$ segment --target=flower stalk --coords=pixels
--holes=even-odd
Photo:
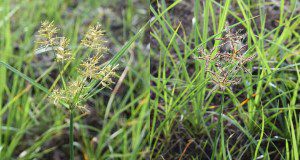
[[[73,145],[74,141],[74,134],[73,136],[74,130],[74,121],[73,123],[74,119],[74,114],[73,107],[71,110],[71,107],[69,111],[70,113],[70,119],[69,134],[69,139],[70,143],[69,141],[70,145],[69,143],[70,149],[70,160],[74,160],[74,143]]]

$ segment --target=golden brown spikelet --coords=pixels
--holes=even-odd
[[[57,27],[54,26],[54,22],[52,22],[46,21],[42,22],[40,29],[38,31],[37,39],[37,43],[44,46],[55,46],[56,44],[56,35],[58,31]]]
[[[87,32],[85,37],[81,42],[82,45],[86,47],[96,51],[98,54],[102,54],[108,51],[108,48],[105,46],[107,42],[104,37],[104,29],[103,31],[100,24],[98,24],[94,26],[90,26],[88,32]]]
[[[100,55],[96,55],[83,61],[80,66],[79,71],[79,72],[81,75],[83,77],[91,79],[99,80],[101,84],[105,87],[108,87],[110,83],[111,84],[113,83],[112,78],[116,76],[115,69],[116,71],[117,66],[113,66],[109,65],[105,66],[103,65],[99,65],[99,61],[101,57]]]
[[[113,80],[111,79],[117,75],[115,71],[117,69],[118,65],[114,66],[109,65],[107,66],[100,71],[99,77],[101,81],[100,81],[103,86],[109,88],[110,88],[109,85],[115,82],[111,81]]]
[[[55,46],[56,56],[56,60],[60,62],[61,61],[67,61],[72,59],[72,54],[70,50],[69,48],[68,50],[69,42],[70,40],[64,37],[61,37],[58,42],[58,44],[56,48]]]
[[[67,97],[66,98],[64,91],[65,93],[65,90],[59,89],[54,89],[50,95],[49,97],[51,102],[55,105],[58,106],[60,106],[61,101],[64,101],[62,102],[66,101]]]
[[[74,81],[72,81],[67,83],[66,88],[58,88],[52,91],[51,95],[50,96],[50,100],[57,106],[61,106],[64,104],[71,104],[76,107],[78,106],[82,106],[83,99],[83,95],[85,91],[84,89],[85,89],[83,85],[82,80],[78,79]]]
[[[97,54],[98,55],[94,55],[94,56],[87,59],[83,61],[82,62],[79,69],[79,73],[84,77],[93,79],[97,79],[98,75],[98,74],[101,69],[99,65],[99,60],[100,60],[102,56]]]
[[[58,31],[57,27],[54,26],[54,22],[52,22],[46,21],[42,22],[40,29],[38,31],[37,40],[37,44],[39,44],[41,48],[42,47],[51,47],[53,51],[55,51],[56,62],[57,61],[59,62],[71,60],[72,58],[72,54],[68,47],[69,47],[69,39],[68,39],[65,37],[58,37],[57,35]]]

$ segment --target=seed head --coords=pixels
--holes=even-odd
[[[68,49],[69,43],[70,40],[64,37],[61,37],[58,42],[58,46],[54,49],[56,52],[56,59],[58,62],[63,61],[67,61],[72,59],[72,54],[70,50]]]
[[[79,70],[79,72],[83,78],[84,77],[91,79],[99,80],[104,87],[106,87],[110,86],[108,85],[113,83],[112,78],[116,76],[115,69],[116,71],[117,66],[113,66],[109,65],[105,66],[103,65],[99,65],[99,58],[100,60],[101,56],[97,55],[95,56],[84,61],[83,61]]]
[[[54,22],[52,22],[46,21],[42,22],[40,29],[38,31],[37,39],[37,43],[43,46],[55,46],[56,44],[56,35],[58,31],[58,29],[54,26]]]
[[[58,30],[54,25],[54,24],[53,20],[52,22],[44,21],[43,23],[42,21],[41,27],[38,32],[37,39],[37,44],[44,48],[51,47],[54,52],[55,50],[55,53],[56,61],[60,62],[70,60],[72,59],[72,54],[70,50],[68,49],[69,43],[69,39],[68,39],[64,37],[59,37],[57,36]]]
[[[101,81],[102,86],[109,88],[110,88],[109,85],[113,83],[114,83],[112,79],[114,77],[118,74],[115,73],[115,69],[116,70],[118,65],[114,66],[109,65],[105,67],[99,72],[102,74],[99,74],[99,78],[101,79],[100,83]]]
[[[211,49],[209,53],[205,53],[204,49],[200,50],[202,56],[197,59],[205,60],[205,67],[206,72],[210,73],[211,80],[210,82],[214,84],[213,90],[208,94],[210,95],[212,91],[218,90],[219,88],[222,92],[227,88],[233,85],[236,85],[240,83],[241,79],[237,77],[239,73],[244,72],[251,74],[251,73],[244,65],[253,60],[256,56],[256,54],[250,55],[252,56],[247,57],[241,52],[249,46],[245,45],[242,45],[242,39],[247,35],[240,35],[239,32],[234,33],[227,26],[226,33],[223,37],[214,40],[222,40],[221,44]],[[230,49],[223,52],[218,51],[214,57],[212,57],[212,53],[216,50],[226,46],[227,45]],[[209,67],[209,64],[213,64],[215,67]]]
[[[109,88],[109,85],[113,83],[112,78],[112,77],[116,76],[115,69],[116,71],[117,66],[105,65],[101,64],[100,62],[102,58],[104,53],[108,51],[108,49],[106,46],[107,41],[105,40],[104,36],[104,32],[101,28],[101,25],[98,24],[94,26],[90,26],[88,32],[87,32],[85,37],[81,42],[82,45],[95,51],[96,53],[92,56],[84,60],[81,64],[79,69],[79,73],[85,78],[99,80],[102,86]]]
[[[83,97],[85,90],[84,86],[83,85],[83,81],[79,79],[78,80],[72,81],[67,83],[66,88],[58,88],[52,91],[50,98],[53,104],[54,104],[57,106],[61,106],[65,104],[71,104],[76,107],[81,106],[83,106],[82,103],[84,101],[84,97]]]
[[[82,45],[96,51],[99,54],[103,54],[103,53],[108,51],[108,48],[105,46],[107,42],[104,37],[104,30],[101,29],[101,25],[98,24],[94,26],[90,26],[88,32],[87,32],[85,37],[81,42]]]
[[[65,90],[61,89],[54,89],[51,94],[50,96],[50,100],[54,105],[59,106],[61,105],[61,101],[63,102],[67,100],[67,98],[65,94]]]

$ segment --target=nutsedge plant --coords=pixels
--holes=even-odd
[[[216,47],[212,48],[209,52],[202,48],[199,51],[202,56],[196,58],[200,60],[205,60],[205,68],[206,72],[210,75],[211,80],[210,81],[214,86],[207,96],[206,99],[210,96],[212,92],[219,90],[224,91],[233,85],[236,85],[240,83],[241,79],[239,76],[242,72],[250,74],[252,73],[244,66],[249,62],[253,60],[256,56],[256,53],[250,56],[246,55],[245,49],[249,46],[245,45],[242,45],[242,40],[246,37],[245,33],[244,35],[240,35],[240,31],[233,33],[231,29],[228,26],[226,29],[226,34],[221,38],[217,38],[214,40],[219,40],[223,42]],[[217,53],[213,57],[213,53],[218,49]]]
[[[84,38],[79,45],[80,46],[86,49],[85,53],[90,55],[82,61],[80,65],[75,66],[78,73],[76,77],[71,78],[68,80],[64,80],[61,74],[60,77],[63,85],[53,90],[50,95],[50,100],[55,106],[67,108],[70,114],[70,125],[69,129],[70,147],[70,159],[74,159],[73,138],[73,120],[75,111],[78,110],[84,112],[88,112],[85,103],[88,99],[95,94],[95,90],[99,91],[105,88],[109,88],[110,84],[114,83],[112,78],[116,76],[115,71],[118,65],[112,66],[107,63],[108,62],[101,63],[101,61],[106,55],[108,51],[106,44],[107,42],[104,37],[104,32],[101,28],[101,25],[98,24],[94,26],[90,26]],[[50,48],[50,51],[54,53],[56,62],[62,69],[66,63],[72,63],[76,56],[69,48],[69,44],[70,40],[67,38],[58,36],[58,30],[54,23],[46,21],[41,24],[41,27],[38,32],[36,43],[42,48]]]

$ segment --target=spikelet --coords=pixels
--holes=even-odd
[[[93,56],[95,57],[90,58],[85,61],[82,62],[79,71],[79,72],[83,78],[84,77],[91,79],[99,80],[102,86],[109,88],[109,85],[113,83],[112,78],[116,76],[115,69],[116,71],[117,65],[115,66],[108,65],[106,66],[100,66],[98,63],[100,62],[96,61],[100,58],[97,56]]]
[[[68,49],[69,43],[69,39],[68,39],[65,37],[59,37],[57,36],[58,30],[54,25],[54,22],[52,22],[46,21],[42,22],[40,29],[38,31],[37,39],[36,43],[40,45],[40,47],[44,48],[51,47],[55,52],[56,61],[60,62],[65,61],[71,60],[72,58],[72,54],[70,50]]]
[[[56,35],[58,31],[58,29],[54,26],[54,22],[44,21],[44,23],[43,21],[39,30],[38,29],[37,42],[36,40],[37,44],[38,44],[42,46],[55,46],[56,44]]]
[[[104,37],[104,31],[102,29],[100,24],[98,24],[94,26],[90,26],[88,32],[87,32],[85,37],[81,42],[82,45],[86,47],[96,51],[97,54],[102,54],[108,51],[108,48],[105,46],[107,42]]]
[[[112,89],[109,86],[109,85],[115,83],[112,80],[112,78],[116,76],[117,75],[115,71],[117,69],[118,65],[114,66],[109,65],[105,67],[100,71],[99,77],[100,81],[100,82],[102,85],[103,86]]]
[[[54,89],[50,95],[50,97],[49,95],[50,100],[54,105],[59,106],[61,105],[61,102],[65,102],[67,99],[66,95],[65,94],[65,90],[61,89]]]
[[[56,61],[60,62],[63,61],[67,61],[72,59],[72,54],[70,50],[68,49],[69,43],[70,40],[64,37],[61,37],[58,42],[58,46],[54,49],[56,52]]]
[[[85,59],[87,60],[82,61],[81,65],[80,63],[79,73],[84,77],[92,79],[98,79],[99,75],[99,73],[101,70],[100,66],[99,65],[99,60],[101,59],[102,55],[97,54],[92,57]]]
[[[88,109],[87,105],[80,105],[76,107],[81,113],[86,114],[90,114],[90,110]]]
[[[74,81],[72,81],[67,83],[66,88],[58,88],[52,91],[51,96],[50,94],[50,99],[54,105],[55,104],[57,106],[61,106],[64,104],[71,104],[76,107],[83,106],[82,103],[84,101],[84,97],[83,97],[85,90],[84,86],[83,85],[82,80],[78,79]]]
[[[201,49],[200,47],[199,52],[201,55],[202,56],[198,57],[198,59],[203,60],[205,60],[205,68],[208,68],[210,63],[217,57],[211,57],[213,56],[209,53],[205,53],[207,52],[202,48]]]

